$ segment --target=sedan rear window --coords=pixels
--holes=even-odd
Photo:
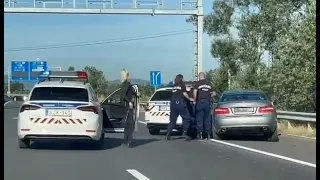
[[[49,101],[75,101],[88,102],[89,100],[88,94],[87,90],[83,88],[63,87],[38,87],[33,90],[31,95],[30,100],[34,101],[38,100]]]
[[[150,100],[151,101],[170,101],[171,99],[172,94],[172,90],[164,90],[162,91],[158,91],[154,94]]]
[[[233,94],[225,94],[222,96],[220,101],[222,102],[235,101],[250,101],[263,100],[267,100],[267,98],[264,94],[260,93],[237,93]]]

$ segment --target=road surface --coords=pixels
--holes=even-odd
[[[207,179],[212,180],[216,179],[221,180],[298,180],[305,179],[316,180],[316,168],[309,165],[303,165],[303,161],[315,165],[316,153],[316,140],[310,140],[281,136],[279,143],[252,141],[224,141],[231,144],[242,145],[236,147],[213,141],[198,141],[186,142],[178,137],[171,141],[164,141],[163,135],[155,136],[150,136],[143,122],[143,115],[140,120],[139,132],[135,134],[136,141],[133,148],[129,149],[121,146],[122,134],[106,134],[104,151],[90,150],[90,143],[50,142],[34,143],[35,149],[19,149],[17,145],[16,119],[19,105],[14,102],[6,105],[4,112],[4,180],[11,180],[25,179],[40,180],[129,180],[196,180]],[[258,152],[254,152],[241,149],[242,146],[274,154],[279,156],[267,156]],[[290,157],[291,160],[280,159],[284,156]],[[299,160],[301,161],[292,161],[292,159]]]

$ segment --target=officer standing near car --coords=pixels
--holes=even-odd
[[[177,119],[179,115],[182,117],[183,129],[183,135],[186,139],[188,141],[192,139],[187,135],[187,133],[188,129],[192,120],[192,118],[189,113],[187,107],[187,103],[186,101],[188,100],[192,102],[194,101],[194,99],[189,97],[187,93],[186,87],[183,81],[183,76],[180,74],[178,74],[175,79],[174,84],[173,90],[172,91],[172,95],[170,103],[170,121],[167,130],[166,140],[170,140],[171,138],[171,134],[176,124]]]
[[[205,78],[205,73],[201,72],[199,74],[199,80],[195,85],[193,93],[195,101],[196,122],[197,131],[198,135],[197,134],[197,139],[202,139],[203,137],[203,133],[204,131],[207,135],[207,139],[210,139],[210,134],[212,133],[212,129],[211,106],[211,98],[214,92],[212,87]]]
[[[134,111],[134,106],[138,106],[135,104],[134,103],[133,96],[135,93],[135,92],[131,85],[131,81],[129,77],[129,72],[128,72],[124,70],[123,71],[122,77],[123,81],[121,85],[121,99],[122,101],[128,109],[127,113],[126,122],[124,133],[124,140],[123,144],[129,148],[133,140],[133,134],[135,126]]]

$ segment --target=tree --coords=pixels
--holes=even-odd
[[[97,70],[95,67],[91,66],[87,66],[83,69],[88,73],[88,80],[91,85],[93,88],[95,92],[98,96],[106,96],[107,94],[108,83],[104,74],[103,71]]]
[[[25,88],[23,83],[15,82],[11,82],[10,86],[11,84],[10,89],[11,93],[24,93],[25,91],[24,87]],[[4,84],[4,92],[6,93],[8,90],[8,85],[6,84]]]
[[[154,93],[154,89],[150,86],[150,83],[149,83],[145,85],[139,85],[140,94],[142,95],[141,98],[142,101],[146,101],[149,100],[149,99],[152,95]]]
[[[68,71],[75,71],[75,67],[71,66],[69,66]]]
[[[309,0],[308,11],[301,15],[296,23],[292,26],[290,28],[286,36],[282,36],[275,44],[278,49],[275,59],[275,63],[273,69],[272,77],[275,83],[274,88],[275,93],[279,94],[279,103],[284,107],[289,110],[304,111],[315,112],[316,105],[315,93],[316,85],[316,11],[316,0]]]
[[[268,94],[281,110],[302,111],[311,112],[315,112],[315,82],[316,70],[315,66],[316,60],[315,51],[316,37],[315,18],[316,0],[285,0],[281,1],[273,0],[233,0],[229,1],[219,0],[215,0],[213,4],[212,12],[204,17],[204,31],[212,38],[211,53],[213,57],[219,61],[219,67],[206,73],[207,77],[217,89],[223,91],[228,88],[228,79],[232,79],[231,88],[257,89],[263,91]],[[230,28],[235,28],[238,32],[238,36],[236,39],[231,36]],[[186,20],[195,24],[196,20],[195,15]],[[265,63],[265,53],[269,53],[268,64]],[[232,76],[228,78],[228,70],[231,70]]]

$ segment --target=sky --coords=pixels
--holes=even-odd
[[[120,70],[125,67],[130,73],[132,78],[136,78],[149,80],[149,72],[153,70],[158,70],[162,72],[162,79],[167,82],[173,79],[175,75],[180,73],[184,75],[186,80],[192,78],[192,73],[195,56],[194,57],[195,49],[193,45],[195,33],[187,33],[174,36],[106,44],[79,47],[26,51],[4,52],[4,63],[5,73],[8,69],[11,61],[28,60],[36,60],[37,58],[47,61],[50,67],[55,67],[59,66],[66,70],[69,66],[73,66],[77,69],[81,69],[85,66],[94,66],[105,73],[108,80],[120,79]],[[46,14],[4,14],[4,49],[63,44],[126,38],[131,37],[147,36],[179,31],[191,30],[195,28],[192,24],[185,22],[186,16],[158,16],[136,15],[68,15]],[[203,70],[208,70],[218,67],[217,61],[213,59],[210,53],[210,39],[205,33],[203,36]],[[204,0],[204,14],[210,13],[212,5],[212,0]],[[171,3],[166,7],[177,7],[179,0],[165,0]],[[130,0],[117,0],[120,2],[126,2]]]

